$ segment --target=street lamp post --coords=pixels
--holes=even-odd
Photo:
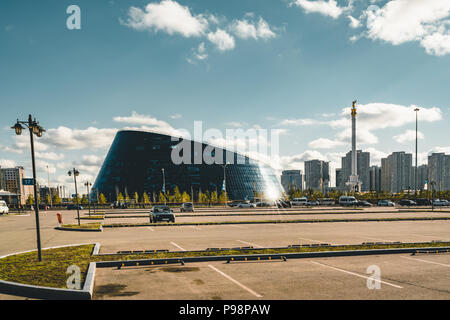
[[[415,195],[417,199],[418,182],[417,179],[418,181],[418,111],[420,110],[419,108],[415,108],[414,110],[416,114],[416,131],[415,150],[415,191]]]
[[[225,204],[224,204],[226,208],[227,203],[227,199],[226,182],[226,167],[230,164],[228,161],[227,163],[223,165],[222,164],[218,164],[223,167],[224,173],[224,181],[223,190],[225,193]]]
[[[74,168],[73,169],[68,171],[68,175],[71,176],[73,173],[74,178],[75,190],[76,206],[77,210],[78,224],[80,227],[80,223],[79,206],[78,196],[77,187],[77,183],[76,178],[79,174],[79,171]]]
[[[36,177],[35,155],[34,148],[34,144],[33,133],[38,137],[42,137],[43,132],[45,132],[44,128],[40,126],[36,119],[32,120],[32,115],[30,114],[27,121],[21,121],[17,120],[16,124],[12,127],[17,135],[21,135],[24,128],[22,124],[29,128],[30,136],[31,151],[32,163],[33,178],[34,198],[34,203],[36,226],[37,239],[38,259],[40,261],[42,261],[41,245],[40,235],[39,214],[39,208],[37,192]]]
[[[84,185],[87,187],[87,192],[88,202],[89,218],[90,216],[91,211],[90,202],[90,194],[89,189],[91,185],[92,187],[92,183],[91,183],[87,181]]]
[[[167,205],[166,193],[165,180],[165,170],[166,169],[162,168],[163,182],[163,192],[165,205]]]

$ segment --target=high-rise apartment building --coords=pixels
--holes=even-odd
[[[330,179],[329,170],[329,162],[317,160],[304,161],[305,171],[305,189],[311,189],[317,191],[323,191],[328,188]]]
[[[381,164],[381,191],[388,191],[394,193],[399,193],[405,190],[414,190],[414,185],[412,161],[412,154],[410,154],[403,152],[395,152],[390,155],[386,158],[382,159]]]
[[[450,155],[446,155],[445,153],[433,153],[428,156],[428,184],[434,183],[433,188],[434,190],[445,191],[450,190]]]
[[[297,190],[303,190],[303,174],[301,170],[285,170],[283,171],[282,172],[281,179],[281,183],[285,192],[287,192],[292,189]]]

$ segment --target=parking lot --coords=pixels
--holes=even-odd
[[[450,299],[450,254],[412,256],[400,255],[310,259],[263,262],[233,262],[229,264],[218,262],[187,264],[183,266],[125,268],[121,270],[113,269],[98,269],[95,284],[96,298],[101,299],[319,299]],[[297,244],[319,243],[340,244],[359,244],[363,242],[423,242],[435,240],[450,241],[450,221],[406,221],[372,222],[235,224],[230,225],[174,226],[167,225],[148,227],[122,228],[104,228],[104,232],[71,232],[54,230],[57,225],[56,212],[48,211],[40,214],[42,247],[97,242],[101,243],[100,253],[112,253],[121,250],[135,250],[166,249],[172,251],[201,250],[212,247],[237,247],[241,246],[266,247],[276,247]],[[36,249],[36,239],[34,214],[0,216],[0,255]],[[373,265],[380,266],[382,283],[380,290],[368,290],[367,285],[367,267]],[[371,208],[367,213],[352,215],[357,218],[367,215],[398,217],[409,215],[428,216],[431,212],[395,213],[376,213]],[[64,222],[75,223],[76,211],[63,211]],[[333,219],[352,214],[340,212],[327,214]],[[188,221],[199,221],[213,217],[184,217]],[[324,215],[309,211],[307,215],[321,220]],[[449,216],[448,212],[437,212],[441,216]],[[106,219],[105,223],[114,223],[116,219]],[[82,217],[88,212],[81,211]],[[298,219],[304,216],[294,216]]]

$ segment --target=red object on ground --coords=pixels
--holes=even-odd
[[[61,224],[63,223],[62,218],[62,214],[61,213],[57,213],[57,215],[58,223]]]

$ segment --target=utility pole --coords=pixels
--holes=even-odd
[[[415,150],[415,196],[417,199],[418,179],[418,111],[420,110],[419,108],[415,108],[414,110],[416,113],[416,131]]]

